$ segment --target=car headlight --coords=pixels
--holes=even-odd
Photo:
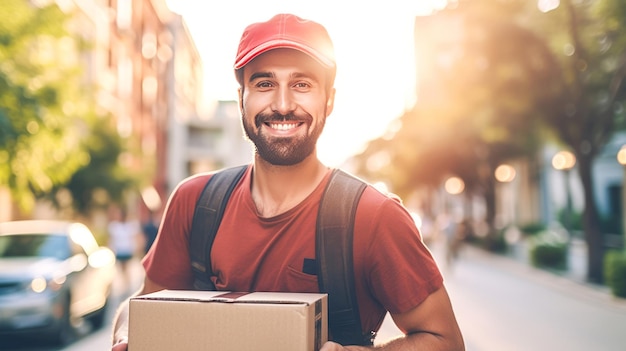
[[[30,288],[33,292],[37,293],[41,293],[48,289],[55,291],[59,290],[66,281],[66,276],[64,275],[54,276],[52,279],[47,279],[43,277],[36,277],[32,280],[30,284]]]
[[[34,292],[39,293],[44,292],[47,287],[47,282],[45,278],[41,277],[36,277],[32,281],[31,280],[30,287]]]

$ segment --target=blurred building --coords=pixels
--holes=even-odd
[[[211,171],[226,167],[249,163],[252,159],[252,146],[244,137],[240,119],[237,101],[215,101],[206,113],[181,120],[178,115],[171,119],[170,141],[168,145],[170,158],[168,174],[169,187],[170,191],[183,179],[194,174]]]
[[[106,65],[102,68],[110,77],[110,83],[103,93],[107,96],[105,107],[109,108],[121,136],[129,139],[131,152],[120,160],[129,169],[152,178],[152,187],[159,196],[153,197],[150,203],[144,203],[149,208],[158,209],[162,204],[162,198],[166,190],[165,172],[167,165],[165,146],[167,141],[168,119],[171,109],[175,109],[167,99],[168,93],[172,88],[173,82],[168,71],[173,57],[173,38],[169,23],[178,19],[167,7],[164,0],[110,0],[105,2],[105,10],[109,15],[108,29],[109,41],[103,46],[107,56]],[[145,217],[146,213],[139,213],[140,217]],[[139,198],[130,200],[139,202]]]
[[[66,13],[74,13],[71,30],[92,45],[88,53],[76,55],[85,72],[85,81],[98,87],[97,104],[102,115],[109,115],[119,134],[130,143],[129,152],[120,159],[125,167],[152,180],[139,194],[132,194],[129,205],[132,216],[147,219],[150,210],[160,211],[166,199],[179,181],[195,173],[250,162],[252,153],[251,145],[243,138],[237,102],[233,101],[216,101],[208,111],[200,109],[203,97],[203,66],[201,58],[183,17],[169,10],[164,0],[46,0],[55,3]],[[7,193],[0,191],[0,203],[12,203]],[[34,213],[33,217],[46,217],[50,214]]]
[[[116,84],[111,94],[116,106],[115,114],[120,133],[133,139],[134,149],[142,152],[130,156],[129,166],[140,172],[149,172],[153,183],[142,191],[142,200],[137,199],[143,209],[142,217],[147,216],[146,209],[159,210],[179,181],[195,173],[212,170],[250,161],[251,147],[242,137],[237,102],[216,102],[208,112],[203,109],[203,63],[184,18],[168,9],[164,0],[109,0],[109,13],[115,14],[115,19],[110,21],[110,44],[108,48],[110,71],[115,78]]]
[[[146,207],[158,210],[180,180],[199,172],[212,170],[249,161],[251,153],[250,145],[243,139],[236,102],[217,102],[212,110],[205,112],[201,107],[203,103],[203,65],[194,40],[183,17],[170,11],[163,0],[111,0],[109,3],[117,19],[111,22],[112,44],[108,55],[119,58],[113,60],[118,83],[117,97],[122,103],[117,113],[120,133],[128,133],[133,139],[140,154],[133,157],[131,166],[144,171],[151,170],[153,191],[145,188],[143,195],[158,193],[160,201],[154,201],[145,195],[142,200]]]

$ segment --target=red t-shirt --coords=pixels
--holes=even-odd
[[[263,218],[258,215],[250,193],[251,171],[251,166],[233,192],[212,248],[211,256],[214,282],[219,290],[252,292],[257,291],[318,292],[317,276],[303,272],[304,259],[315,259],[315,229],[318,205],[330,173],[306,199],[290,210],[272,218]],[[397,200],[368,186],[361,199],[356,214],[353,249],[357,298],[364,330],[378,330],[387,310],[393,313],[405,312],[418,305],[430,294],[443,286],[443,279],[430,252],[423,243],[411,216]],[[170,197],[157,239],[143,261],[147,276],[153,281],[169,289],[193,289],[193,277],[190,261],[188,243],[195,205],[210,175],[204,174],[189,178],[181,183]]]

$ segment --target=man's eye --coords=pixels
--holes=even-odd
[[[305,82],[299,82],[295,84],[294,83],[294,87],[301,89],[305,88],[309,88],[310,86],[311,85]]]
[[[271,82],[266,81],[262,81],[258,83],[255,85],[259,88],[271,88],[273,86]]]

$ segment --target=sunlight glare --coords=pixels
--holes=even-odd
[[[515,168],[512,166],[507,164],[503,164],[499,166],[498,166],[495,171],[494,173],[496,180],[500,182],[507,183],[512,181],[515,179],[516,173]]]
[[[625,145],[621,147],[617,154],[617,159],[619,164],[620,163],[622,165],[626,165],[626,145]]]
[[[560,3],[560,0],[538,0],[537,6],[540,11],[546,13],[550,11],[554,10],[559,7]]]
[[[465,187],[464,181],[461,178],[457,177],[449,177],[445,182],[444,187],[446,191],[447,192],[452,195],[456,195],[460,194],[464,191]]]

